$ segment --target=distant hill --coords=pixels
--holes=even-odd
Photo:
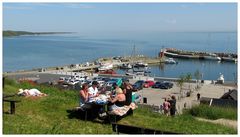
[[[22,35],[36,35],[51,34],[63,34],[74,33],[72,32],[32,32],[22,31],[18,31],[6,30],[8,31],[3,31],[3,37],[19,36]]]

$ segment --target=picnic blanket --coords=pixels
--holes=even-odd
[[[137,108],[136,104],[135,103],[131,103],[129,106],[125,105],[126,106],[116,108],[109,112],[109,114],[117,115],[122,116],[128,112],[130,108],[131,109],[133,110]]]

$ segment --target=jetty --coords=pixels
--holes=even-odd
[[[221,61],[233,62],[237,62],[237,54],[231,53],[214,53],[206,52],[192,51],[180,50],[172,48],[164,48],[166,49],[161,49],[160,54],[159,52],[159,57],[165,56],[175,58],[192,59],[202,59],[206,60]]]

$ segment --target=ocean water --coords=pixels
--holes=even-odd
[[[190,33],[190,32],[183,33],[177,32],[176,33],[170,32],[154,32],[138,33],[130,32],[132,33],[88,35],[83,35],[78,33],[74,34],[54,35],[26,36],[3,38],[3,71],[7,72],[19,70],[29,70],[35,68],[66,65],[71,64],[83,63],[88,61],[92,61],[100,57],[120,56],[131,55],[133,50],[133,44],[136,48],[136,54],[141,54],[153,57],[157,56],[161,48],[168,47],[186,50],[214,52],[222,52],[237,53],[237,33],[224,32],[220,33],[215,32],[209,33],[203,32],[199,33],[195,32]],[[168,77],[178,77],[182,74],[193,73],[198,69],[203,75],[203,79],[215,80],[219,77],[219,73],[224,73],[225,80],[232,81],[236,80],[237,68],[237,64],[227,62],[221,63],[214,61],[184,60],[178,59],[176,60],[180,63],[174,65],[168,64],[163,65],[151,66],[152,75]],[[118,73],[124,73],[120,69]]]

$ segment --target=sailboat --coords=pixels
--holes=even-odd
[[[150,71],[149,71],[147,66],[149,65],[140,61],[136,62],[135,59],[136,55],[135,54],[135,46],[134,44],[133,51],[131,57],[131,62],[130,64],[132,68],[127,70],[125,74],[128,75],[132,76],[137,75],[146,75],[150,73]]]

